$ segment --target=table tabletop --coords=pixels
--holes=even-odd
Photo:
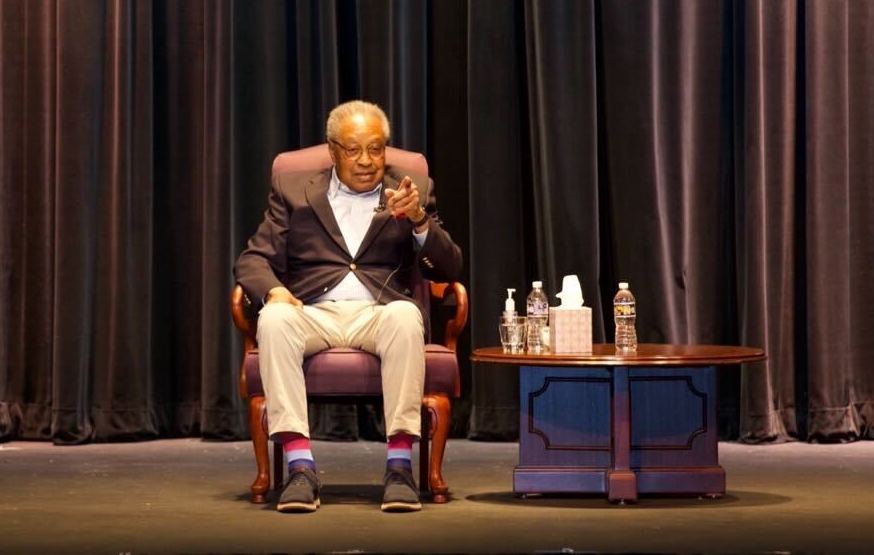
[[[504,353],[501,347],[487,347],[475,349],[470,357],[471,361],[529,366],[708,366],[738,364],[762,361],[767,359],[763,349],[755,347],[720,345],[644,344],[638,344],[637,352],[632,354],[616,354],[614,344],[594,344],[592,354],[574,353],[564,353],[558,354],[549,352],[536,354],[523,353],[517,354]]]

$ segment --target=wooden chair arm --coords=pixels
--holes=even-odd
[[[242,336],[244,344],[244,354],[258,347],[253,322],[246,316],[246,307],[251,305],[251,303],[240,285],[236,284],[231,293],[230,300],[230,306],[233,319],[235,326],[240,332]],[[240,366],[239,385],[239,391],[241,398],[245,399],[248,393],[245,366],[245,354]]]
[[[246,316],[246,308],[252,304],[240,285],[236,284],[232,291],[230,300],[232,316],[235,326],[240,332],[244,340],[244,349],[247,352],[257,347],[255,328],[253,322]]]
[[[465,327],[468,319],[469,307],[468,297],[466,289],[460,282],[442,283],[431,282],[430,287],[432,296],[437,299],[442,301],[446,298],[447,294],[455,296],[456,301],[455,316],[446,322],[444,338],[444,345],[453,352],[457,352],[457,345],[458,339]]]

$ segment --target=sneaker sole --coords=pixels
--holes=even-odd
[[[287,513],[315,512],[320,506],[320,500],[316,499],[313,503],[299,502],[293,502],[279,503],[277,506],[277,511]]]
[[[393,502],[383,502],[380,509],[385,512],[411,512],[420,511],[422,507],[420,502],[415,503],[395,501]]]

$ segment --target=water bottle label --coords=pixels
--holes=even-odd
[[[614,316],[635,316],[635,303],[614,303]]]

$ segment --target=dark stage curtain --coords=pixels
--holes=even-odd
[[[2,86],[2,170],[0,344],[0,439],[31,438],[66,443],[198,434],[221,439],[246,436],[245,408],[236,391],[241,345],[229,318],[228,303],[232,263],[263,216],[272,158],[279,152],[323,142],[326,113],[341,100],[363,96],[384,106],[393,122],[394,145],[427,152],[437,173],[456,186],[440,197],[447,206],[466,204],[466,150],[452,121],[464,117],[464,65],[454,61],[466,35],[462,2],[438,6],[422,1],[398,2],[177,0],[173,1],[60,1],[4,0],[0,5],[0,82]],[[312,423],[316,437],[350,438],[380,434],[381,412],[374,407],[312,406]],[[432,70],[456,72],[440,81],[448,104],[432,107]],[[466,209],[459,208],[453,234],[466,237]],[[454,29],[432,36],[434,22]],[[462,433],[466,413],[462,402],[457,413]],[[435,60],[432,47],[446,55]]]
[[[527,291],[531,279],[544,278],[550,293],[557,292],[563,273],[580,274],[588,304],[594,307],[596,340],[612,341],[611,302],[618,280],[629,281],[638,301],[638,339],[647,342],[748,344],[766,348],[768,362],[721,371],[720,425],[724,435],[751,441],[777,441],[795,437],[828,442],[873,436],[874,402],[874,305],[869,282],[874,254],[872,173],[874,169],[874,59],[871,54],[874,2],[633,2],[569,2],[471,2],[469,12],[470,212],[482,216],[470,233],[474,346],[494,343],[494,328],[505,286]],[[516,377],[508,368],[474,365],[472,435],[511,438],[516,424]]]
[[[454,406],[455,434],[481,439],[513,439],[517,432],[517,379],[513,368],[467,363],[470,346],[493,345],[505,287],[516,287],[519,307],[533,279],[543,279],[552,297],[565,273],[580,274],[587,304],[594,308],[596,341],[612,341],[611,300],[618,280],[629,280],[639,303],[638,334],[646,342],[739,343],[765,347],[769,361],[721,372],[721,425],[725,435],[758,442],[798,438],[831,441],[870,437],[874,405],[874,295],[870,286],[874,256],[874,113],[874,60],[871,56],[874,2],[832,2],[463,1],[1,0],[0,22],[0,439],[31,438],[67,443],[196,434],[223,439],[246,436],[244,408],[235,388],[241,349],[226,307],[233,261],[259,222],[265,206],[270,163],[275,153],[321,142],[326,112],[338,102],[359,96],[382,104],[393,121],[394,145],[425,152],[438,186],[441,215],[465,251],[473,316],[461,350],[464,398]],[[315,405],[311,416],[317,437],[348,438],[379,435],[379,409]]]

